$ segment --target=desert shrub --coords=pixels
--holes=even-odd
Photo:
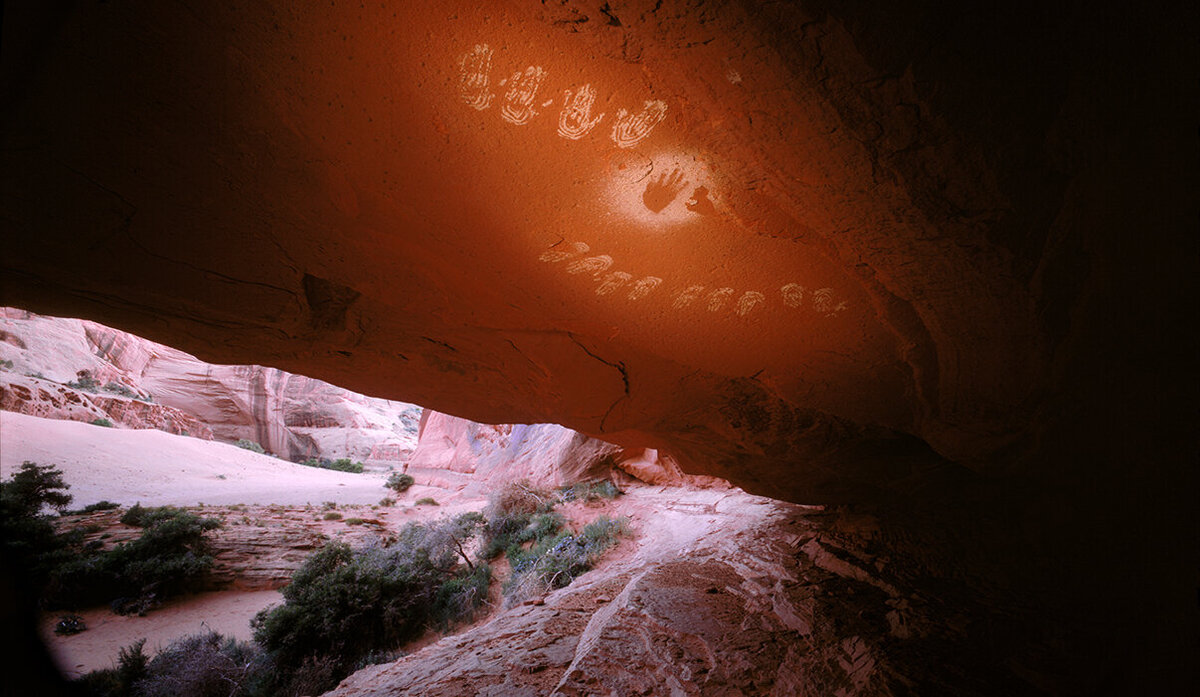
[[[356,526],[364,524],[364,519],[360,517],[351,517],[347,518],[343,521],[346,525]]]
[[[121,523],[129,526],[145,528],[166,520],[170,520],[193,515],[182,509],[173,506],[151,507],[142,507],[139,502],[125,512],[120,519]]]
[[[270,653],[280,677],[305,674],[311,692],[321,692],[332,687],[373,652],[393,649],[420,635],[429,624],[445,620],[447,624],[483,603],[491,571],[482,565],[472,566],[462,547],[479,526],[479,518],[461,517],[429,525],[413,523],[402,528],[390,546],[373,545],[356,550],[335,541],[310,556],[293,575],[291,583],[282,590],[285,604],[262,611],[252,621],[256,640]],[[274,688],[284,692],[295,688],[284,683],[290,678],[282,677]],[[328,669],[323,681],[318,673]]]
[[[110,419],[106,418],[96,418],[89,422],[92,425],[111,428],[113,427],[113,423]]]
[[[158,599],[195,589],[214,561],[208,553],[204,533],[219,526],[217,519],[201,518],[186,511],[169,507],[144,509],[139,505],[130,509],[122,518],[123,523],[143,527],[143,532],[138,538],[119,545],[108,551],[77,554],[53,568],[47,588],[47,598],[52,605],[75,607],[115,600],[113,604],[116,609],[131,607],[140,613],[146,610],[152,597]]]
[[[386,481],[385,486],[393,490],[398,494],[407,491],[415,482],[413,477],[405,473],[393,472]]]
[[[271,667],[263,650],[253,643],[239,641],[211,631],[180,638],[154,656],[145,667],[145,676],[134,684],[137,697],[247,697],[258,692],[267,680]]]
[[[457,622],[468,621],[474,617],[478,609],[487,601],[492,575],[490,565],[481,562],[465,574],[454,577],[442,584],[438,590],[431,616],[432,623],[440,630],[444,631]]]
[[[385,497],[379,501],[379,506],[386,507],[394,507],[397,502],[395,498],[389,497]]]
[[[323,520],[330,521],[339,520],[343,517],[341,513],[334,511],[328,511],[323,516]]]
[[[131,697],[135,694],[134,685],[146,676],[146,671],[149,658],[144,651],[145,639],[141,639],[126,647],[122,647],[119,651],[117,665],[113,668],[91,671],[77,680],[76,684],[82,687],[85,693],[101,697]]]
[[[438,506],[439,504],[436,500],[430,497],[425,497],[417,499],[414,503],[414,505],[423,505]]]
[[[589,501],[600,499],[614,499],[622,493],[618,487],[609,479],[596,482],[581,482],[559,489],[560,498],[564,501],[582,500]]]
[[[508,548],[507,554],[512,567],[512,574],[502,590],[510,605],[534,596],[568,585],[577,577],[591,568],[601,555],[618,542],[618,537],[627,533],[627,520],[613,519],[603,516],[585,527],[578,533],[563,532],[536,540],[529,549],[514,544]]]
[[[119,509],[121,504],[105,500],[100,501],[89,505],[70,513],[79,514],[84,514],[101,511]]]
[[[92,392],[96,392],[101,384],[93,377],[90,371],[86,370],[81,370],[77,372],[77,380],[66,382],[65,386],[75,389]]]
[[[234,444],[238,447],[260,454],[265,454],[265,449],[259,443],[244,438],[239,440]]]
[[[10,360],[0,360],[0,368],[10,370],[14,367],[14,363]]]
[[[300,463],[306,466],[352,473],[361,473],[365,470],[362,462],[356,462],[352,461],[348,458],[340,458],[335,460],[310,458]]]
[[[76,614],[61,615],[54,627],[54,633],[57,635],[72,635],[80,633],[86,630],[87,626],[82,617]]]
[[[124,385],[114,381],[110,381],[102,388],[104,392],[106,392],[129,398],[138,398],[139,396],[137,392]]]
[[[532,534],[528,535],[524,533],[536,514],[548,513],[553,507],[553,503],[549,495],[521,481],[504,487],[493,494],[483,513],[485,521],[483,532],[483,543],[480,555],[482,559],[493,559],[512,545],[526,542],[533,538]]]
[[[361,473],[365,470],[362,462],[354,462],[347,458],[338,458],[333,461],[328,468],[337,471],[353,473]]]

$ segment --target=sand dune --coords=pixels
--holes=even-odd
[[[375,503],[386,494],[381,473],[350,474],[299,465],[223,443],[206,441],[154,430],[134,430],[101,427],[79,422],[45,419],[0,410],[0,475],[8,479],[24,461],[59,465],[74,497],[72,507],[80,507],[104,499],[127,505],[140,502],[144,505],[249,504],[276,504],[297,505],[327,501],[361,504]]]

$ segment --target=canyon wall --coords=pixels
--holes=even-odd
[[[360,395],[311,378],[261,366],[216,365],[205,363],[186,353],[91,321],[40,316],[15,308],[0,308],[0,404],[0,408],[36,416],[86,421],[106,419],[120,426],[157,429],[184,435],[233,442],[243,439],[259,443],[269,452],[288,460],[347,457],[397,467],[407,460],[415,446],[420,406]]]

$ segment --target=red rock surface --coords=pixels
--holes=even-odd
[[[901,520],[952,503],[963,517],[942,527],[967,530],[979,518],[1012,518],[977,545],[1001,550],[1013,534],[1023,542],[1005,577],[1031,583],[1015,595],[1070,614],[1071,636],[1117,635],[1120,641],[1059,650],[1113,692],[1145,693],[1144,679],[1178,674],[1178,646],[1194,647],[1197,471],[1195,464],[1196,326],[1197,106],[1200,102],[1195,4],[999,3],[981,12],[964,3],[910,0],[892,3],[645,1],[318,3],[284,7],[240,0],[205,6],[137,0],[118,3],[12,3],[5,8],[0,188],[8,237],[0,262],[5,303],[49,314],[87,316],[222,363],[271,365],[383,398],[405,399],[485,423],[557,423],[629,448],[658,448],[691,473],[720,476],[753,492],[800,502],[852,502],[903,508]]]
[[[478,494],[494,490],[506,482],[524,479],[539,487],[551,488],[608,477],[619,447],[553,424],[519,425],[486,425],[427,410],[422,415],[418,446],[404,469],[420,483],[435,483],[440,486],[465,487]]]

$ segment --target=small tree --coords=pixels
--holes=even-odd
[[[43,587],[52,569],[69,556],[64,539],[57,535],[49,515],[42,512],[46,508],[64,510],[73,498],[64,491],[70,487],[62,480],[62,472],[52,465],[45,466],[26,461],[9,482],[0,482],[0,563],[24,576],[33,588]]]
[[[390,475],[385,484],[386,487],[392,489],[398,493],[402,493],[408,490],[415,482],[413,477],[404,473],[395,472]]]

